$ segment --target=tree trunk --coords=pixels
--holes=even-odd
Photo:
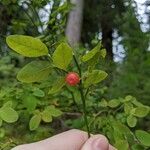
[[[11,24],[12,15],[9,14],[8,11],[7,7],[3,5],[0,3],[0,18],[1,22],[0,23],[0,33],[1,35],[5,35],[6,34],[8,25]]]
[[[102,37],[102,43],[105,48],[106,48],[107,52],[108,59],[113,60],[113,47],[112,43],[113,39],[112,35],[113,33],[113,29],[111,27],[107,26],[107,23],[105,23],[101,22]]]
[[[66,36],[70,45],[73,46],[77,46],[75,45],[79,44],[81,36],[82,19],[83,17],[83,0],[71,0],[71,3],[74,5],[72,9],[69,14],[68,19],[66,30]]]

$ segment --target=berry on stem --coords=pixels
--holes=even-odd
[[[65,79],[67,84],[71,86],[75,86],[80,82],[80,78],[78,74],[74,72],[71,72],[67,74],[66,79]]]

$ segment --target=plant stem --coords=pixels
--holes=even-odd
[[[87,114],[86,105],[86,101],[84,95],[82,84],[82,81],[80,81],[79,90],[80,90],[81,98],[83,105],[83,112],[85,124],[87,129],[88,135],[89,138],[90,136],[90,131],[88,123]]]
[[[90,131],[88,123],[87,114],[86,105],[86,101],[85,96],[83,90],[83,86],[82,79],[81,81],[80,79],[79,88],[80,93],[83,106],[83,113],[84,119],[88,134],[88,137],[90,137]],[[80,77],[82,77],[82,74],[81,69],[75,56],[74,54],[73,57],[78,69]]]
[[[28,10],[26,10],[22,7],[21,7],[23,11],[30,20],[37,32],[39,33],[37,26],[33,20],[31,15],[30,17],[30,14],[26,11]]]
[[[88,94],[89,90],[89,89],[90,88],[88,88],[85,93],[85,99]]]
[[[78,105],[75,99],[75,97],[72,91],[70,90],[69,89],[66,85],[66,88],[69,93],[70,91],[71,96],[72,94],[72,99],[75,106],[76,106],[77,110],[80,110]]]
[[[82,76],[81,69],[75,56],[74,54],[73,57],[73,58],[77,66],[79,72],[80,78]]]

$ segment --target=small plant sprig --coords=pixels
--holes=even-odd
[[[48,57],[50,61],[44,60],[35,60],[31,62],[24,67],[19,71],[17,75],[17,79],[22,82],[27,83],[40,82],[49,78],[53,75],[52,71],[56,72],[58,76],[56,82],[51,86],[53,87],[49,90],[49,94],[55,94],[59,92],[63,87],[67,85],[72,86],[76,86],[78,89],[80,93],[81,98],[83,107],[83,115],[89,138],[90,136],[90,128],[89,128],[87,112],[86,105],[86,101],[87,95],[89,91],[90,86],[94,85],[100,82],[106,78],[107,77],[107,73],[105,71],[99,70],[94,69],[100,57],[104,58],[106,55],[106,50],[102,48],[101,44],[100,43],[93,49],[89,52],[83,56],[82,55],[80,60],[76,57],[73,49],[66,43],[60,43],[52,55],[49,51],[46,45],[39,39],[30,36],[18,35],[11,35],[7,37],[6,41],[9,47],[16,52],[26,57],[31,57],[35,58],[36,57],[47,56],[47,59]],[[86,68],[82,69],[82,63],[86,63],[87,65],[86,71],[82,71]],[[76,65],[73,68],[69,67],[72,62]],[[77,72],[73,69],[77,69],[78,74]]]
[[[107,72],[94,68],[98,68],[98,61],[106,56],[106,50],[102,47],[100,43],[94,48],[83,56],[77,51],[76,53],[68,44],[63,42],[56,46],[54,52],[50,51],[44,43],[40,39],[22,35],[11,35],[7,37],[6,41],[9,47],[18,53],[26,57],[37,58],[26,65],[18,72],[17,77],[18,80],[25,83],[36,83],[33,85],[31,84],[23,84],[27,94],[23,96],[25,100],[23,105],[27,105],[26,110],[31,117],[29,124],[30,132],[37,129],[40,130],[39,126],[41,122],[48,123],[52,122],[54,117],[59,117],[62,113],[59,108],[56,108],[57,104],[53,104],[49,106],[49,102],[39,108],[35,107],[37,102],[36,97],[43,98],[47,96],[52,98],[56,97],[59,98],[67,93],[66,97],[70,100],[70,96],[72,96],[72,102],[79,112],[83,111],[83,116],[78,112],[79,116],[73,122],[73,120],[69,123],[70,118],[66,120],[65,125],[70,125],[75,128],[78,127],[77,122],[83,118],[84,118],[84,126],[82,123],[82,130],[85,126],[90,138],[90,132],[97,133],[98,130],[108,137],[110,143],[119,149],[126,150],[130,149],[133,150],[141,149],[145,150],[149,149],[150,145],[149,143],[150,135],[148,132],[141,130],[131,131],[130,128],[134,128],[138,123],[139,119],[148,115],[150,111],[150,108],[140,103],[133,97],[129,95],[123,98],[108,100],[100,98],[101,92],[103,93],[106,88],[102,89],[94,89],[94,86],[104,80],[107,76]],[[17,121],[19,117],[19,111],[15,110],[11,102],[7,101],[0,109],[0,126],[2,126],[3,122],[12,123]],[[52,85],[46,87],[44,91],[34,85],[41,86],[46,83],[47,83]],[[80,111],[80,103],[83,109]],[[46,95],[45,93],[49,87],[49,90]],[[67,95],[69,91],[71,95]],[[5,133],[3,129],[1,133]],[[56,42],[51,48],[55,46]]]
[[[80,80],[80,78],[78,74],[74,72],[71,72],[67,74],[66,79],[66,83],[71,86],[76,86],[79,82],[79,89],[81,96],[81,98],[83,106],[84,119],[86,126],[89,138],[90,136],[90,131],[87,118],[86,102],[85,95],[82,89],[83,89],[82,80]],[[82,76],[80,69],[79,67],[80,77],[81,76]],[[74,58],[76,63],[77,63],[75,56]],[[79,66],[79,64],[77,64],[78,68]]]

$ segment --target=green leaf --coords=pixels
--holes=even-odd
[[[51,116],[56,117],[60,116],[62,113],[59,109],[55,108],[52,104],[51,106],[48,106],[45,110],[49,112],[51,115]]]
[[[108,106],[108,102],[104,99],[102,99],[99,104],[101,107],[107,107]]]
[[[31,119],[29,123],[29,126],[31,131],[35,130],[39,127],[41,120],[41,115],[39,114],[35,114],[37,115],[34,115]]]
[[[106,50],[107,49],[102,49],[100,52],[101,56],[104,58],[105,58],[107,53]]]
[[[131,115],[130,114],[127,118],[127,122],[130,128],[131,127],[135,127],[137,123],[137,118]]]
[[[13,123],[17,121],[18,119],[18,114],[15,110],[10,107],[5,107],[5,106],[1,108],[0,111],[0,118],[3,120],[8,123]]]
[[[117,141],[124,140],[124,138],[122,132],[119,132],[121,131],[116,128],[114,128],[113,133],[114,141]]]
[[[5,129],[1,128],[0,129],[0,139],[4,137],[5,135]],[[1,148],[1,147],[0,146],[0,148]]]
[[[138,144],[134,144],[133,146],[132,144],[131,150],[146,150],[143,146]]]
[[[17,77],[17,78],[19,81],[29,83],[34,82],[38,82],[48,78],[49,75],[51,71],[51,67],[48,61],[32,61],[32,62],[28,64],[18,72]]]
[[[77,129],[82,128],[85,126],[83,117],[79,117],[79,118],[72,120],[71,119],[71,124],[72,128],[79,128]]]
[[[94,57],[88,61],[88,70],[91,71],[92,71],[97,63],[98,63],[99,59],[99,55],[94,55],[96,56],[92,56]]]
[[[135,106],[139,107],[143,107],[144,105],[136,100],[135,98],[132,102]]]
[[[130,114],[131,110],[133,109],[133,105],[130,103],[125,103],[124,106],[124,110],[126,114]]]
[[[134,115],[141,118],[147,116],[149,112],[149,110],[150,110],[148,106],[145,106],[141,107],[137,107],[134,112]]]
[[[18,35],[11,35],[6,38],[6,41],[9,47],[18,53],[24,56],[29,57],[37,57],[41,56],[46,55],[48,54],[48,50],[45,44],[40,41],[41,40],[30,36]]]
[[[127,141],[125,140],[120,140],[116,141],[115,147],[119,150],[129,150],[129,145]]]
[[[101,43],[98,44],[98,45],[86,54],[82,57],[82,61],[85,62],[90,60],[91,59],[99,52],[101,47]]]
[[[135,140],[133,139],[135,139],[133,135],[133,134],[128,127],[128,126],[123,123],[120,122],[120,121],[113,118],[114,119],[110,120],[110,123],[113,128],[114,128],[114,133],[112,130],[113,134],[112,132],[114,138],[116,142],[122,140],[127,139],[125,140],[130,141],[130,143],[134,143]]]
[[[125,98],[126,103],[127,102],[132,100],[134,98],[130,95],[127,95]]]
[[[46,109],[42,112],[42,119],[43,121],[48,123],[51,122],[52,122],[52,116],[49,111],[50,110]]]
[[[132,142],[130,141],[134,141],[134,137],[133,134],[127,126],[119,121],[115,121],[111,124],[113,124],[113,128],[120,133],[123,137],[123,140],[126,135],[126,137],[128,140],[128,141]]]
[[[23,103],[25,107],[26,107],[28,112],[31,113],[36,109],[37,104],[38,100],[35,96],[31,95],[29,95],[25,97],[23,101],[25,103]]]
[[[3,121],[0,117],[0,128],[2,126],[3,122]]]
[[[108,106],[112,108],[114,108],[118,106],[119,106],[120,102],[120,101],[116,99],[112,99],[114,100],[110,100],[108,103]]]
[[[13,104],[12,101],[10,101],[6,102],[3,106],[4,107],[12,107]]]
[[[33,95],[37,97],[44,97],[45,96],[45,92],[42,90],[38,88],[37,88],[35,89],[34,90]]]
[[[84,82],[84,86],[86,87],[90,87],[88,86],[92,85],[96,84],[100,82],[106,78],[108,74],[104,71],[100,70],[94,70],[90,73],[88,73],[86,78]]]
[[[62,77],[60,78],[54,83],[52,87],[49,91],[49,94],[54,94],[60,91],[61,89],[65,84],[65,79],[66,78]]]
[[[148,132],[141,130],[136,130],[135,134],[140,143],[144,145],[145,146],[150,146],[150,134]]]
[[[68,66],[71,62],[73,57],[73,53],[72,55],[73,52],[71,47],[66,43],[61,43],[57,48],[54,53],[52,59],[53,57],[53,62],[55,66],[61,69],[66,70]]]

